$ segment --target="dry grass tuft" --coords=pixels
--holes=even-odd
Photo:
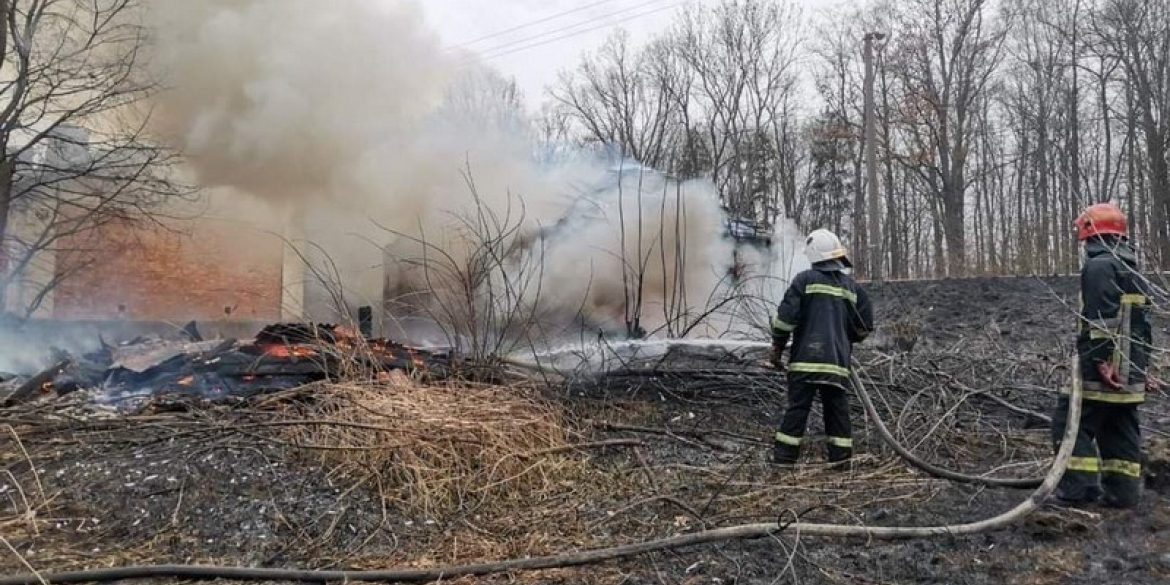
[[[529,505],[563,491],[589,471],[582,457],[562,449],[575,438],[558,407],[545,400],[535,388],[468,385],[423,386],[402,378],[374,385],[335,385],[320,393],[312,409],[314,418],[322,424],[296,424],[285,429],[285,439],[309,450],[336,473],[354,479],[375,482],[385,498],[412,514],[428,519],[486,508],[491,511]]]

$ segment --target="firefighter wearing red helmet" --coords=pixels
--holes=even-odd
[[[1142,451],[1139,425],[1138,406],[1157,383],[1147,374],[1152,340],[1152,328],[1147,315],[1148,307],[1147,287],[1141,275],[1135,250],[1127,238],[1126,215],[1113,203],[1099,203],[1088,207],[1075,221],[1077,237],[1083,244],[1083,264],[1081,272],[1081,306],[1076,342],[1084,398],[1079,431],[1070,463],[1057,489],[1056,497],[1067,504],[1080,505],[1098,502],[1109,507],[1134,508],[1140,500]],[[1059,398],[1052,426],[1053,439],[1057,447],[1064,433],[1070,399],[1066,395]]]

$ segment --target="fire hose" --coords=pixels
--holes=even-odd
[[[195,565],[147,565],[48,573],[36,573],[0,578],[0,585],[40,585],[106,582],[151,578],[179,578],[191,580],[230,579],[256,581],[295,581],[312,583],[371,582],[429,582],[459,577],[578,566],[631,557],[647,553],[729,540],[762,538],[784,532],[792,532],[801,536],[850,537],[885,540],[967,535],[1000,529],[1018,522],[1034,511],[1051,495],[1065,472],[1079,431],[1082,391],[1079,375],[1074,375],[1065,431],[1049,472],[1032,494],[1012,509],[991,518],[964,524],[922,527],[875,527],[795,522],[787,523],[773,522],[740,525],[708,530],[638,543],[571,553],[485,563],[420,569],[412,568],[362,571],[312,570]]]
[[[979,484],[987,486],[1029,489],[1041,485],[1045,478],[999,478],[971,475],[947,469],[928,462],[915,455],[894,437],[880,416],[864,384],[855,369],[850,373],[854,388],[867,414],[875,425],[881,438],[900,456],[911,465],[931,475],[958,482]]]

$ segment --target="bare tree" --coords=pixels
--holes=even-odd
[[[946,269],[950,274],[963,274],[967,259],[967,202],[971,154],[977,127],[976,108],[1000,62],[1006,28],[991,15],[986,0],[913,0],[903,7],[900,43],[903,56],[907,61],[903,70],[907,86],[917,93],[915,143],[928,155],[918,173],[937,204],[939,223],[946,246]]]
[[[515,80],[505,77],[494,69],[481,66],[468,66],[463,69],[446,90],[442,110],[445,116],[458,115],[460,123],[472,127],[484,126],[498,129],[504,135],[525,135],[530,129],[524,110],[523,96]]]
[[[113,224],[157,219],[164,203],[187,192],[169,178],[169,166],[177,161],[171,153],[148,140],[144,131],[146,115],[135,107],[159,88],[154,81],[141,75],[137,63],[144,36],[136,0],[0,0],[0,242],[5,268],[0,284],[0,299],[4,299],[11,284],[32,282],[31,293],[20,300],[22,312],[31,313],[54,285],[97,260],[89,246],[99,243],[94,230]],[[46,256],[53,260],[35,270]]]
[[[387,261],[398,265],[399,276],[407,276],[395,295],[387,299],[389,312],[394,318],[425,316],[442,330],[448,343],[473,360],[487,361],[525,349],[533,349],[537,340],[549,332],[542,329],[546,321],[540,313],[541,282],[544,272],[544,247],[539,241],[534,247],[525,233],[525,210],[521,202],[509,201],[505,209],[495,211],[483,201],[468,167],[464,176],[473,201],[471,209],[451,214],[451,224],[441,234],[410,233],[379,226],[408,245],[387,251]]]
[[[808,209],[820,211],[811,217],[803,218],[808,226],[829,227],[854,242],[854,248],[866,240],[865,204],[863,176],[862,123],[862,65],[858,49],[861,33],[855,23],[859,13],[851,11],[822,24],[819,36],[821,40],[813,48],[820,65],[815,77],[815,83],[821,98],[826,104],[812,141],[813,177],[808,195]],[[823,216],[825,211],[836,216],[835,221]]]
[[[534,117],[531,122],[534,126],[533,133],[535,144],[537,160],[546,162],[557,159],[563,150],[571,147],[573,138],[572,133],[572,122],[568,113],[563,109],[558,107],[553,104],[545,103],[542,107],[539,115]]]
[[[651,167],[662,168],[671,149],[669,144],[670,132],[677,122],[679,112],[672,107],[673,96],[658,85],[670,79],[651,69],[646,51],[634,51],[629,46],[628,32],[620,31],[613,35],[595,55],[585,57],[574,75],[563,75],[558,87],[551,91],[552,97],[582,129],[585,141],[610,146],[620,146],[623,154]]]
[[[1170,8],[1164,0],[1109,0],[1098,14],[1097,31],[1103,41],[1120,60],[1123,66],[1133,127],[1141,132],[1147,159],[1145,165],[1148,177],[1151,244],[1162,263],[1170,258]]]
[[[766,0],[727,1],[709,8],[693,7],[683,12],[674,35],[676,51],[693,75],[693,102],[711,160],[711,177],[719,189],[725,205],[734,217],[748,221],[773,220],[779,203],[781,172],[789,175],[784,181],[793,182],[792,170],[777,163],[778,154],[788,149],[796,134],[791,120],[794,110],[791,98],[796,81],[795,64],[804,41],[799,29],[801,16],[790,4]]]
[[[795,113],[796,62],[800,48],[799,15],[787,4],[773,0],[735,0],[708,7],[694,6],[684,10],[674,27],[636,51],[623,31],[613,35],[599,51],[585,56],[576,71],[564,75],[550,96],[572,118],[583,141],[620,147],[621,154],[646,165],[683,178],[708,177],[717,185],[723,204],[734,218],[770,226],[782,211],[793,208],[803,155],[795,147],[800,135]]]
[[[658,123],[627,126],[656,129],[651,134],[588,131],[617,126],[585,121],[618,109],[620,92],[596,93],[574,103],[584,135],[622,145],[625,152],[646,152],[644,135],[658,138],[661,169],[714,179],[726,210],[737,218],[772,222],[784,213],[804,227],[814,224],[834,227],[856,243],[865,239],[862,152],[857,146],[861,130],[861,38],[867,30],[889,31],[890,39],[876,68],[878,138],[874,147],[882,168],[882,241],[873,243],[894,276],[1072,272],[1080,260],[1068,227],[1084,204],[1115,199],[1131,213],[1134,235],[1164,263],[1170,256],[1170,5],[1163,0],[1022,0],[1005,4],[982,0],[897,0],[821,13],[814,41],[805,45],[793,24],[803,22],[783,3],[767,0],[725,0],[713,6],[688,8],[670,30],[644,51],[622,45],[650,74],[644,103],[664,106],[651,117]],[[820,102],[815,110],[799,108],[796,62],[811,57],[811,80]],[[613,59],[598,79],[625,80]]]

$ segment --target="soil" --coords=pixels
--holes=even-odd
[[[80,422],[11,419],[23,441],[0,440],[0,533],[29,564],[41,571],[134,564],[189,563],[308,568],[378,568],[466,563],[622,544],[720,526],[778,520],[880,526],[948,525],[980,520],[1008,510],[1028,496],[1029,490],[978,487],[931,478],[905,465],[882,441],[854,403],[856,464],[848,471],[824,466],[819,406],[810,417],[809,444],[800,467],[779,470],[766,463],[772,431],[784,406],[783,379],[760,365],[758,351],[717,356],[700,353],[673,356],[673,364],[550,391],[578,424],[582,442],[629,438],[640,446],[594,447],[576,455],[596,469],[595,487],[566,486],[563,497],[532,503],[530,518],[514,509],[441,510],[429,515],[382,499],[376,485],[346,476],[294,447],[227,430],[240,415],[232,404],[136,419]],[[1052,449],[1046,421],[1066,372],[1074,322],[1077,283],[1071,278],[1003,278],[868,285],[883,333],[858,350],[880,410],[897,437],[922,457],[954,469],[1000,476],[1042,476]],[[1170,575],[1170,412],[1163,394],[1141,406],[1148,458],[1142,504],[1135,511],[1048,506],[1011,528],[973,536],[889,542],[805,537],[788,531],[763,539],[700,546],[585,567],[463,580],[469,582],[678,584],[867,583],[1027,584],[1165,583]],[[0,552],[0,574],[28,570],[16,556]],[[1170,335],[1170,321],[1155,317],[1156,343]],[[912,351],[891,340],[917,330]],[[1033,414],[1006,409],[987,394]]]

